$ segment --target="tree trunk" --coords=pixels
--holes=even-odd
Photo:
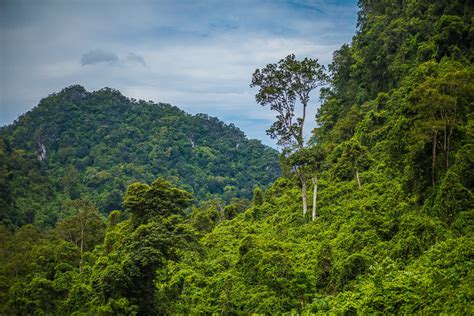
[[[306,112],[307,102],[303,102],[303,114],[301,122],[301,127],[299,131],[299,137],[298,144],[300,147],[300,149],[303,149],[304,145],[304,141],[303,137],[304,127]]]
[[[313,197],[312,214],[312,218],[313,222],[316,218],[317,214],[317,175],[314,175],[313,179],[312,177],[313,187]]]
[[[307,188],[305,172],[305,167],[301,165],[301,173],[300,177],[301,177],[302,192],[303,214],[303,216],[305,216],[307,212]],[[303,116],[301,122],[301,124],[298,135],[297,143],[300,151],[304,149],[304,145],[303,132],[305,119],[306,111],[307,101],[303,101]]]
[[[224,218],[224,208],[220,203],[219,205],[219,216],[218,221],[219,223],[223,222]]]
[[[447,123],[445,118],[444,127],[444,139],[443,148],[446,154],[447,146]]]
[[[450,131],[448,136],[447,139],[447,143],[446,160],[446,170],[450,169],[449,168],[449,162],[450,146],[450,136],[451,138],[453,128],[451,127],[450,126]]]
[[[361,189],[361,185],[359,176],[358,169],[356,169],[356,177],[358,185],[358,188]]]
[[[303,211],[303,216],[305,216],[307,212],[307,192],[306,183],[305,170],[303,165],[301,168],[301,175],[302,193]]]
[[[81,256],[79,265],[80,273],[84,272],[83,271],[83,266],[82,268],[83,262],[83,255],[84,237],[84,228],[82,225],[81,230],[81,237],[80,252],[80,256]]]
[[[447,132],[447,116],[444,122],[444,138],[443,147],[445,159],[446,170],[448,167],[448,156],[447,141],[448,137]]]
[[[432,154],[432,186],[436,185],[435,184],[435,174],[436,156],[437,138],[437,132],[435,132],[433,141]]]

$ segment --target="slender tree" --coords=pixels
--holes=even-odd
[[[66,208],[72,209],[74,215],[58,222],[56,228],[62,238],[75,244],[80,250],[80,256],[79,269],[82,274],[83,268],[83,259],[85,251],[90,251],[96,245],[100,243],[104,236],[105,232],[105,223],[98,210],[89,200],[74,200],[66,203]]]
[[[277,112],[276,120],[266,132],[273,138],[278,140],[277,143],[282,146],[287,153],[292,153],[303,150],[305,146],[303,133],[306,116],[307,106],[309,105],[311,92],[318,87],[325,85],[328,79],[323,66],[319,64],[317,59],[306,58],[301,61],[296,60],[295,55],[293,53],[275,64],[269,64],[263,69],[258,69],[253,73],[251,87],[258,87],[259,90],[255,97],[257,102],[263,106],[270,106],[270,109]],[[297,169],[300,177],[302,189],[303,215],[307,213],[306,175],[305,164],[301,164]],[[301,104],[302,115],[296,118],[295,109],[297,104]]]
[[[322,148],[318,144],[314,144],[310,146],[296,152],[291,155],[288,159],[288,163],[294,166],[300,167],[301,166],[305,166],[311,179],[313,186],[313,194],[312,213],[311,217],[314,222],[317,216],[317,205],[318,183],[318,172],[324,159],[324,154]]]

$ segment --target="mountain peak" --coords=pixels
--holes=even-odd
[[[71,100],[83,99],[87,97],[89,94],[86,89],[82,86],[77,84],[73,84],[75,85],[72,85],[62,89],[57,95],[64,99]]]
[[[75,199],[86,196],[105,213],[121,207],[121,196],[127,184],[138,181],[149,182],[161,176],[190,191],[199,199],[210,198],[221,198],[227,201],[234,197],[249,199],[255,186],[266,187],[280,175],[277,151],[246,138],[244,133],[233,125],[227,125],[218,119],[204,114],[190,115],[176,107],[164,104],[133,100],[124,96],[117,90],[107,87],[90,93],[81,85],[72,85],[42,100],[40,105],[22,116],[20,120],[0,132],[0,138],[4,138],[17,149],[24,151],[35,157],[41,156],[40,166],[47,171],[52,183],[56,183],[59,188],[58,199]]]

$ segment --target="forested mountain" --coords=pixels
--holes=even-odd
[[[193,206],[191,215],[183,211],[193,203],[190,193],[162,179],[129,185],[123,198],[124,212],[112,212],[105,223],[90,202],[76,199],[69,202],[75,213],[47,231],[28,225],[12,231],[0,226],[0,302],[4,302],[0,312],[14,314],[44,313],[49,314],[149,315],[168,314],[379,314],[474,314],[474,254],[473,224],[474,132],[473,1],[361,1],[357,31],[351,43],[336,51],[329,67],[329,85],[321,92],[323,101],[316,117],[318,124],[307,147],[281,157],[284,174],[265,190],[255,189],[251,203],[234,200],[225,207],[215,199]],[[308,185],[309,207],[318,206],[315,218],[301,212],[301,175],[297,172],[303,167],[316,181]],[[4,145],[8,164],[28,158],[27,154]],[[298,64],[291,55],[287,60],[294,66]],[[33,172],[39,182],[43,172]]]
[[[14,124],[4,127],[0,133],[3,165],[5,195],[2,219],[17,225],[35,222],[44,225],[51,225],[62,216],[58,211],[64,201],[82,198],[92,201],[105,214],[116,209],[122,209],[121,199],[127,185],[136,181],[149,182],[159,176],[163,177],[193,193],[197,200],[219,197],[228,202],[232,198],[251,198],[253,187],[266,186],[279,175],[277,152],[255,140],[248,140],[242,132],[232,124],[226,125],[217,119],[204,114],[190,115],[171,105],[134,100],[124,97],[119,91],[107,88],[93,92],[87,92],[83,87],[75,85],[42,99],[37,107],[20,117]]]
[[[317,176],[317,218],[313,221],[301,215],[301,186],[298,175],[290,174],[276,181],[270,189],[254,198],[253,206],[235,219],[221,224],[200,239],[205,252],[185,253],[179,263],[170,262],[167,269],[159,275],[158,300],[172,313],[205,312],[237,314],[266,313],[394,314],[435,313],[473,314],[474,221],[474,131],[473,2],[466,1],[360,1],[358,30],[351,43],[338,49],[330,66],[330,86],[322,91],[323,103],[316,116],[318,127],[314,130],[312,144],[300,161]],[[310,192],[308,201],[315,201]]]

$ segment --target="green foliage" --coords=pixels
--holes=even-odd
[[[48,214],[50,210],[48,206],[51,204],[54,193],[54,188],[46,173],[41,166],[35,154],[26,151],[21,149],[14,149],[9,142],[0,137],[0,223],[6,225],[11,228],[31,223],[35,220],[40,223],[53,224],[56,218]]]
[[[131,184],[127,189],[124,199],[124,205],[132,215],[131,219],[120,223],[115,223],[111,220],[108,228],[105,251],[97,260],[93,268],[91,276],[91,284],[100,305],[98,312],[117,313],[126,313],[137,312],[143,315],[148,315],[164,312],[160,302],[155,302],[155,284],[156,272],[169,260],[177,260],[177,253],[180,249],[187,248],[194,240],[194,231],[189,225],[184,223],[181,216],[185,208],[192,204],[192,196],[189,192],[176,188],[171,183],[159,178],[150,185],[139,183]]]
[[[300,214],[300,192],[298,175],[287,172],[267,189],[262,189],[255,177],[241,182],[243,175],[266,172],[258,162],[274,156],[273,151],[261,156],[262,146],[234,135],[235,130],[209,118],[186,116],[173,107],[129,100],[109,88],[91,94],[76,86],[43,100],[39,107],[8,129],[11,140],[26,141],[30,149],[13,149],[8,141],[0,139],[0,189],[2,194],[0,236],[0,314],[114,315],[203,314],[474,314],[473,293],[474,144],[472,20],[473,5],[467,1],[383,1],[361,1],[357,33],[350,44],[335,52],[331,70],[331,86],[322,91],[323,103],[317,114],[318,125],[307,149],[281,158],[287,165],[308,167],[307,171],[318,174],[318,216],[313,222]],[[92,143],[81,143],[64,124],[37,124],[36,132],[28,124],[53,110],[84,132]],[[86,196],[117,209],[116,199],[128,184],[124,199],[125,212],[111,211],[104,234],[104,221]],[[249,169],[238,173],[222,160],[232,156],[248,159]],[[30,201],[54,207],[54,201],[65,201],[50,218],[44,210],[36,214]],[[51,156],[38,162],[29,150],[44,143]],[[43,225],[59,219],[54,229],[43,230],[28,224],[34,214]],[[168,181],[161,178],[150,184],[134,181],[150,176],[151,170],[163,172]],[[184,144],[179,123],[186,132],[194,132],[192,142]],[[271,89],[260,93],[261,103],[278,91]],[[58,186],[57,197],[43,193]],[[181,157],[192,158],[196,164],[185,164]],[[95,114],[84,115],[78,104]],[[61,141],[56,143],[44,135],[52,135]],[[241,145],[249,151],[239,157]],[[51,179],[50,171],[56,171],[59,176]],[[252,202],[235,194],[249,198],[254,187]],[[150,159],[152,167],[140,159]],[[212,137],[223,132],[222,139]],[[70,110],[59,110],[61,104]],[[314,190],[308,190],[310,201]]]
[[[306,58],[301,61],[296,60],[295,55],[291,54],[286,57],[275,64],[269,64],[261,70],[257,69],[252,76],[252,80],[251,87],[258,87],[259,90],[255,98],[257,102],[263,106],[269,105],[272,110],[277,112],[276,120],[271,127],[267,130],[267,134],[273,138],[277,138],[279,144],[288,149],[300,148],[304,146],[303,135],[303,130],[305,119],[306,108],[310,99],[310,93],[316,88],[324,85],[327,80],[324,67],[319,64],[317,59],[312,59]],[[295,119],[295,106],[297,101],[301,103],[303,110],[303,116]]]
[[[63,220],[58,221],[56,225],[56,230],[63,239],[69,241],[84,251],[89,251],[93,250],[94,246],[98,244],[103,240],[105,231],[105,223],[96,207],[88,201],[80,200],[75,200],[66,204],[66,207],[74,209],[73,215]]]
[[[127,186],[135,182],[150,182],[159,176],[190,191],[198,200],[222,198],[228,203],[233,197],[250,199],[255,186],[267,187],[280,174],[277,152],[255,140],[248,140],[242,132],[232,124],[227,125],[217,119],[204,114],[190,115],[171,105],[126,99],[119,91],[108,88],[89,93],[81,86],[75,85],[66,88],[41,100],[37,107],[20,117],[14,124],[2,128],[0,132],[0,147],[1,171],[0,221],[16,226],[31,223],[39,224],[43,227],[52,227],[57,220],[64,217],[58,210],[66,200],[86,199],[94,203],[104,215],[114,210],[123,210],[121,200]]]
[[[132,214],[132,222],[137,226],[142,223],[148,222],[152,218],[156,218],[157,216],[166,217],[176,214],[182,215],[185,208],[191,205],[193,201],[193,197],[190,193],[175,187],[169,182],[162,179],[157,179],[150,186],[142,183],[134,183],[129,186],[124,196],[124,205],[128,211]]]
[[[473,80],[471,35],[467,30],[472,28],[472,5],[465,2],[438,1],[434,3],[411,1],[407,3],[360,1],[359,32],[350,45],[345,45],[333,55],[331,87],[322,90],[323,102],[317,116],[319,124],[307,149],[284,158],[286,165],[313,166],[318,173],[318,217],[313,223],[299,214],[298,178],[288,172],[263,194],[257,190],[251,207],[230,221],[207,225],[201,242],[206,251],[183,254],[183,260],[169,268],[164,287],[173,290],[173,301],[168,304],[173,313],[218,313],[241,314],[266,313],[404,314],[421,313],[472,313],[472,240],[473,136],[472,128]],[[257,101],[269,105],[285,87],[282,75],[268,78],[279,66],[270,64],[265,77],[261,71],[254,74],[253,84],[275,83],[258,92]],[[219,213],[209,207],[208,217],[207,223],[218,221]],[[282,123],[274,126],[273,134],[283,127]]]
[[[53,232],[43,232],[30,225],[25,225],[14,233],[7,233],[6,227],[2,226],[2,240],[0,248],[0,277],[4,282],[1,287],[0,294],[2,301],[0,308],[1,313],[25,314],[40,313],[52,314],[60,311],[68,295],[70,285],[75,282],[79,282],[78,268],[81,257],[79,248],[73,244],[60,238]]]

